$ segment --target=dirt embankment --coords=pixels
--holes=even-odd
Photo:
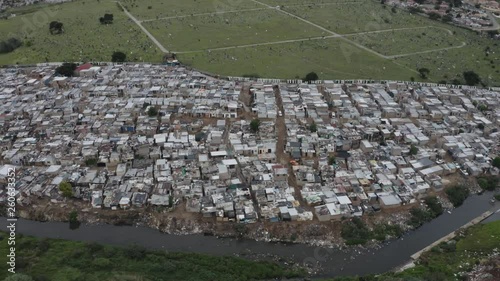
[[[44,199],[40,199],[27,206],[18,206],[18,216],[27,219],[41,221],[68,221],[69,213],[77,210],[79,222],[90,224],[103,224],[147,226],[169,234],[181,235],[190,234],[202,234],[223,237],[231,237],[246,238],[261,241],[275,241],[299,243],[321,246],[340,246],[344,244],[340,234],[341,226],[341,221],[319,222],[317,220],[300,222],[296,221],[290,222],[259,222],[245,225],[232,222],[218,222],[213,218],[203,218],[200,214],[187,212],[182,202],[174,211],[155,209],[150,207],[125,210],[92,209],[87,202],[76,200],[69,200],[63,203],[54,203]],[[398,210],[397,214],[391,214],[383,212],[364,218],[369,224],[384,221],[400,224],[407,220],[407,210]]]

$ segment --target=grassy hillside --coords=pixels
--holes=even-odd
[[[144,0],[121,0],[123,4],[166,49],[177,53],[181,62],[193,67],[216,74],[239,76],[251,73],[270,78],[289,78],[302,77],[311,70],[318,73],[320,79],[365,79],[424,80],[418,76],[417,68],[426,68],[430,70],[427,81],[431,82],[464,83],[463,72],[474,71],[479,74],[484,84],[490,86],[500,86],[500,42],[481,37],[474,32],[382,5],[379,1],[365,0],[342,1],[338,0],[261,0],[255,1],[233,0]],[[16,17],[0,20],[0,38],[16,37],[24,42],[23,46],[8,54],[0,54],[0,64],[26,64],[49,61],[85,61],[100,60],[109,61],[113,51],[126,51],[129,61],[161,62],[162,53],[136,24],[111,0],[78,0],[74,2],[52,5],[38,5],[25,7],[15,11]],[[48,28],[50,21],[61,21],[64,25],[64,34],[51,35]],[[110,25],[101,25],[98,19],[105,13],[113,13],[115,21]],[[343,38],[332,38],[340,34]]]
[[[148,281],[160,280],[164,281],[197,280],[201,281],[214,280],[220,281],[253,280],[258,280],[282,277],[295,277],[303,275],[302,271],[285,268],[269,262],[255,262],[233,257],[214,257],[200,254],[182,253],[170,253],[158,251],[152,252],[136,247],[122,248],[70,241],[50,239],[37,239],[32,237],[22,236],[18,234],[16,242],[16,272],[32,276],[35,280],[74,281],[78,280],[87,281],[123,281],[127,280]],[[6,233],[0,233],[3,238],[0,245],[1,262],[5,265],[7,250]],[[0,273],[0,281],[11,274],[3,269]]]
[[[0,54],[0,64],[25,64],[49,61],[83,61],[87,60],[110,61],[112,53],[119,50],[125,52],[131,61],[143,61],[160,62],[162,57],[161,52],[135,24],[129,21],[128,17],[120,10],[114,2],[90,0],[91,1],[78,1],[50,6],[42,5],[39,10],[20,15],[7,20],[0,20],[0,38],[16,37],[24,42],[23,46],[8,54]],[[64,33],[51,35],[49,31],[49,25],[50,21],[59,21],[63,23]],[[109,25],[100,25],[99,20],[106,12],[114,15],[114,23]]]
[[[443,281],[462,280],[459,273],[468,274],[475,266],[487,264],[492,260],[499,260],[498,251],[500,248],[500,221],[496,221],[488,224],[481,224],[470,228],[466,231],[449,242],[435,247],[429,252],[423,254],[415,267],[396,274],[392,273],[383,274],[379,276],[349,277],[331,279],[328,281],[393,281],[422,280]],[[492,278],[487,280],[498,280],[500,277],[500,271],[498,276],[492,276]],[[490,256],[495,252],[497,253],[495,257]]]

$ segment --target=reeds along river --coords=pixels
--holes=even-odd
[[[454,210],[450,214],[446,213],[416,230],[406,234],[400,239],[387,242],[378,249],[370,249],[350,248],[342,250],[310,246],[306,245],[258,242],[250,240],[220,239],[211,236],[195,235],[188,235],[180,236],[165,234],[153,229],[142,227],[103,225],[83,225],[75,230],[69,229],[68,223],[56,222],[40,222],[18,219],[16,232],[43,238],[58,238],[70,240],[85,241],[124,246],[135,243],[151,249],[164,250],[175,252],[193,252],[214,255],[230,255],[237,254],[241,256],[251,255],[257,257],[271,254],[293,260],[297,262],[321,265],[323,269],[319,277],[331,277],[345,275],[357,275],[376,274],[388,271],[405,263],[410,260],[410,256],[445,235],[455,230],[486,211],[500,209],[500,203],[491,204],[492,193],[486,192],[481,195],[473,195],[465,201],[462,206]],[[489,218],[489,220],[500,219],[498,213]],[[6,230],[7,222],[6,218],[2,218],[5,222],[2,230]]]

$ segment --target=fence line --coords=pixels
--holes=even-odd
[[[435,83],[393,80],[381,80],[347,79],[342,80],[317,80],[308,82],[311,84],[327,84],[331,83],[340,84],[383,84],[402,83],[408,86],[431,87],[445,87],[455,89],[473,90],[479,88],[476,86],[458,85],[448,84],[439,84]],[[195,71],[210,77],[223,80],[238,82],[255,82],[269,84],[277,84],[281,83],[294,84],[302,84],[307,82],[300,79],[289,79],[269,78],[249,77],[227,76],[219,75],[196,69],[187,66],[181,65],[179,66],[191,71]],[[135,62],[118,63],[108,62],[87,62],[97,66],[109,66],[123,65],[127,66],[136,65],[164,65],[166,64]],[[34,67],[57,66],[61,65],[64,62],[50,62],[46,63],[42,63],[23,65],[4,65],[0,68],[17,68]],[[488,90],[495,91],[500,91],[500,87],[489,87]],[[77,64],[81,64],[84,62],[73,62]]]

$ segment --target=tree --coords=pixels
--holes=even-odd
[[[446,195],[447,193],[448,198],[455,208],[461,205],[462,205],[465,200],[469,195],[469,191],[466,186],[458,185],[450,188],[446,190]]]
[[[86,160],[85,161],[85,165],[89,167],[91,167],[96,166],[98,161],[97,160],[96,158],[91,158]]]
[[[442,17],[440,15],[434,12],[432,12],[428,14],[429,18],[433,20],[438,20]]]
[[[314,72],[311,72],[309,73],[305,76],[304,81],[308,82],[315,81],[319,79],[318,75]]]
[[[431,71],[427,68],[420,68],[416,70],[418,71],[421,78],[423,79],[427,79],[430,72]]]
[[[19,39],[12,37],[8,39],[0,42],[0,54],[9,53],[13,51],[22,45],[22,43]]]
[[[158,111],[155,107],[151,106],[148,110],[148,112],[147,112],[149,117],[154,117],[158,115]]]
[[[418,148],[414,145],[412,144],[410,147],[410,152],[409,150],[410,155],[416,155],[418,152]]]
[[[328,161],[328,165],[332,165],[335,164],[336,160],[337,159],[333,156],[329,156]]]
[[[251,121],[250,126],[251,131],[254,132],[254,133],[259,131],[260,121],[259,119],[255,119]]]
[[[453,18],[450,14],[447,14],[442,17],[442,21],[446,23],[450,22],[454,19]]]
[[[62,65],[56,68],[56,74],[62,75],[68,77],[74,76],[74,72],[77,67],[78,66],[74,63],[63,63]]]
[[[500,156],[498,156],[494,158],[492,162],[492,166],[493,166],[500,169]]]
[[[309,130],[312,132],[317,132],[317,126],[314,122],[309,126]]]
[[[392,13],[396,13],[397,11],[395,6],[392,6],[391,11]]]
[[[74,210],[70,212],[68,216],[70,229],[75,230],[73,229],[77,229],[80,225],[80,221],[78,219],[78,215],[77,211]]]
[[[62,193],[63,196],[68,198],[73,196],[73,190],[71,184],[67,182],[64,181],[59,184],[59,189]]]
[[[434,218],[442,214],[443,213],[443,209],[442,205],[438,200],[436,196],[429,196],[424,199],[424,202],[432,213]]]
[[[487,105],[483,104],[482,104],[477,107],[480,111],[486,111],[488,109]]]
[[[481,80],[478,74],[473,71],[465,71],[464,73],[463,71],[463,76],[466,83],[466,85],[473,86],[477,85],[478,84],[482,81]]]
[[[99,18],[100,23],[103,24],[109,24],[113,23],[113,14],[107,14],[107,12],[104,16]]]
[[[3,280],[4,281],[33,281],[33,279],[29,276],[24,274],[18,273],[14,273],[16,274],[12,274]]]
[[[49,25],[49,30],[51,34],[59,34],[63,32],[63,23],[56,21],[51,21]]]
[[[116,52],[113,52],[112,57],[112,62],[125,62],[126,60],[126,54],[122,52],[118,51],[114,51]]]

